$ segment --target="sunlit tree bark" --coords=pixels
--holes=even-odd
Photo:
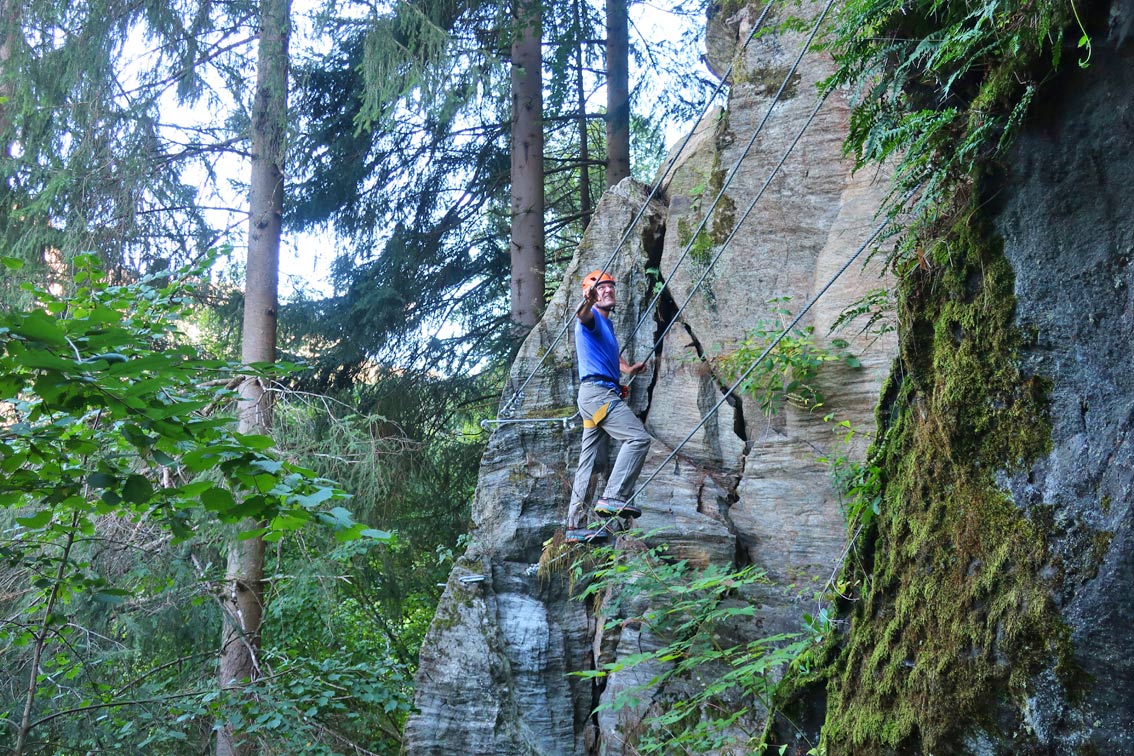
[[[543,313],[545,260],[544,241],[544,193],[542,99],[542,12],[539,0],[513,0],[513,33],[511,71],[512,95],[511,182],[512,186],[511,205],[512,226],[510,243],[512,270],[511,293],[511,316],[514,324],[522,334],[536,324]]]
[[[279,253],[284,196],[283,168],[288,84],[288,53],[290,0],[262,0],[256,88],[252,114],[252,163],[249,197],[250,212],[243,326],[242,361],[246,364],[275,362],[276,352]],[[264,542],[261,537],[233,541],[229,546],[224,597],[224,619],[219,675],[221,688],[238,688],[260,677],[259,655],[264,598],[263,570]],[[271,428],[271,400],[261,380],[245,380],[240,389],[239,430],[243,433],[263,433]],[[218,730],[217,756],[242,756],[253,752],[253,744],[226,724]],[[258,525],[247,521],[242,527],[250,529]]]
[[[606,128],[607,140],[606,186],[611,187],[630,175],[630,109],[628,64],[629,44],[627,0],[606,0],[607,26],[606,50],[607,100]]]
[[[15,0],[0,0],[0,18],[5,19],[4,25],[0,27],[0,158],[9,158],[11,154],[11,144],[10,139],[11,119],[8,113],[8,101],[11,97],[13,89],[10,80],[9,64],[14,52],[14,47],[17,43],[20,26],[20,14],[21,4]]]
[[[584,0],[573,0],[573,18],[577,36],[580,38],[575,47],[575,67],[578,110],[579,166],[579,210],[582,221],[581,226],[585,229],[589,223],[592,211],[591,198],[589,141],[587,123],[587,103],[584,72],[583,31],[583,21],[582,4]]]

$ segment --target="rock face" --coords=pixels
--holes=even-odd
[[[779,31],[738,52],[727,109],[699,123],[658,200],[631,226],[647,192],[628,180],[605,196],[566,279],[519,354],[502,404],[520,423],[499,426],[485,453],[474,510],[474,540],[453,573],[421,656],[416,713],[406,729],[409,754],[634,754],[643,719],[668,692],[647,689],[659,663],[623,669],[601,683],[573,674],[659,645],[645,622],[605,630],[593,604],[576,600],[565,574],[538,575],[536,564],[563,521],[579,438],[571,423],[576,385],[569,328],[582,272],[608,266],[619,282],[618,332],[630,359],[654,358],[628,399],[654,437],[642,497],[644,539],[695,565],[755,565],[772,583],[746,595],[755,610],[729,628],[735,643],[799,628],[802,613],[842,559],[847,534],[837,495],[818,457],[861,454],[884,375],[899,353],[880,407],[884,506],[862,540],[863,584],[822,678],[798,697],[794,720],[777,723],[772,736],[798,754],[821,735],[829,754],[1081,754],[1134,752],[1134,663],[1125,634],[1134,618],[1134,240],[1134,210],[1125,195],[1134,184],[1133,9],[1114,3],[1106,33],[1096,34],[1090,68],[1066,71],[1046,88],[1000,175],[986,180],[965,231],[951,242],[948,267],[919,266],[907,273],[900,346],[887,334],[841,333],[863,366],[826,365],[815,382],[825,401],[820,413],[789,405],[768,417],[753,393],[735,395],[713,413],[734,376],[725,357],[739,348],[752,352],[819,291],[871,232],[886,179],[852,175],[839,150],[849,117],[845,103],[832,95],[778,172],[772,172],[814,107],[814,84],[831,70],[824,58],[810,54],[798,71],[788,72],[803,34]],[[843,311],[883,285],[876,270],[855,265],[839,278],[802,322],[821,346]],[[755,12],[742,8],[713,23],[712,66],[721,72]],[[619,710],[603,709],[617,694],[646,683],[645,695]],[[764,711],[750,710],[735,726],[759,733]],[[747,148],[786,75],[785,97]],[[831,427],[842,421],[860,431],[845,448]]]
[[[825,754],[1085,754],[1134,752],[1134,665],[1126,634],[1134,620],[1134,436],[1134,339],[1134,210],[1126,197],[1134,177],[1134,157],[1129,148],[1134,120],[1131,3],[1113,3],[1106,30],[1094,31],[1090,68],[1068,67],[1045,88],[999,172],[976,183],[969,215],[946,238],[948,261],[911,269],[903,283],[904,318],[899,357],[883,405],[879,462],[885,482],[883,508],[862,546],[864,587],[847,613],[851,625],[835,645],[825,679],[803,703],[822,723]],[[785,727],[777,742],[794,743],[798,732],[814,740],[816,732]]]
[[[562,284],[517,357],[501,405],[518,421],[495,429],[483,459],[474,508],[474,539],[449,581],[422,653],[415,713],[406,729],[408,754],[630,754],[648,704],[593,716],[593,709],[649,671],[640,668],[615,674],[602,685],[572,674],[657,643],[642,626],[604,633],[589,606],[573,598],[565,575],[542,578],[535,571],[546,541],[562,528],[579,441],[577,422],[569,428],[577,385],[571,329],[582,274],[603,266],[617,277],[619,305],[614,325],[628,359],[652,358],[648,372],[633,382],[629,401],[655,439],[641,479],[652,477],[639,499],[648,544],[668,543],[670,553],[695,565],[755,564],[773,580],[757,597],[757,614],[735,629],[739,640],[798,630],[812,597],[840,562],[847,530],[823,455],[858,454],[873,425],[873,408],[894,351],[893,337],[850,328],[833,336],[827,332],[843,311],[883,284],[876,266],[851,265],[799,324],[822,349],[841,335],[862,367],[833,362],[821,368],[814,386],[824,397],[823,409],[809,412],[790,403],[767,417],[752,395],[736,394],[712,412],[734,378],[723,357],[775,334],[820,290],[870,235],[886,182],[876,175],[853,175],[841,152],[849,110],[837,94],[827,101],[778,171],[773,171],[816,106],[815,83],[830,72],[830,62],[810,52],[798,70],[789,71],[806,34],[781,30],[739,52],[727,109],[701,122],[665,185],[666,203],[654,200],[631,228],[648,192],[628,179],[605,195]],[[727,50],[756,13],[742,10],[718,28],[732,36],[712,46]],[[833,426],[841,420],[862,433],[846,446]],[[762,712],[753,712],[744,727],[759,732]],[[773,96],[786,77],[784,96],[773,106]]]
[[[659,256],[664,206],[651,202],[634,228],[630,227],[648,194],[628,179],[602,197],[589,232],[542,322],[533,330],[515,362],[502,406],[507,408],[522,386],[523,394],[514,404],[514,416],[526,422],[503,425],[493,433],[483,458],[474,507],[474,540],[451,576],[421,655],[416,705],[420,712],[407,723],[406,752],[417,754],[579,754],[591,752],[596,736],[586,728],[595,701],[591,682],[569,676],[572,671],[593,668],[594,623],[583,603],[571,599],[565,580],[541,580],[533,569],[547,540],[563,525],[579,438],[578,419],[568,428],[575,411],[574,349],[569,332],[583,274],[605,264],[620,283],[616,329],[625,335],[633,329],[648,299],[646,269]],[[648,381],[636,381],[630,402],[636,409],[647,407]],[[640,353],[649,351],[653,329],[649,327],[632,343]],[[630,232],[626,243],[614,262],[607,263],[616,244]]]
[[[1128,197],[1134,179],[1134,158],[1129,147],[1134,134],[1134,57],[1124,30],[1134,19],[1134,8],[1116,15],[1109,39],[1095,39],[1097,52],[1088,69],[1065,75],[1048,97],[1060,107],[1038,113],[1015,149],[1002,205],[996,206],[995,223],[1015,273],[1018,325],[1036,335],[1023,357],[1026,370],[1051,380],[1052,449],[1025,474],[1008,482],[1015,502],[1033,518],[1051,519],[1050,564],[1062,573],[1053,599],[1070,631],[1076,681],[1049,672],[1038,676],[1023,716],[1046,752],[1134,752],[1134,663],[1126,634],[1134,624],[1134,397],[1134,211]],[[1089,119],[1071,116],[1073,112],[1093,114]]]

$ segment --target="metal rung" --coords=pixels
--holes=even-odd
[[[500,426],[510,424],[539,424],[546,423],[561,424],[564,429],[570,429],[576,426],[572,423],[577,414],[562,418],[532,418],[510,419],[485,419],[480,422],[480,428],[487,429],[491,426]]]

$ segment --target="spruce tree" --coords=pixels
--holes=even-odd
[[[542,18],[541,0],[513,0],[513,20],[511,54],[512,111],[511,118],[511,318],[519,336],[523,336],[539,321],[544,309],[545,270],[544,237],[544,172]]]

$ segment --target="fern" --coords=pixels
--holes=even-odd
[[[997,159],[1011,145],[1013,135],[1023,121],[1045,74],[1059,66],[1064,29],[1072,21],[1073,6],[1052,0],[970,0],[961,3],[942,0],[911,0],[902,3],[876,0],[848,0],[823,46],[833,54],[839,68],[824,84],[825,88],[850,87],[854,97],[846,153],[854,156],[856,168],[895,160],[895,178],[887,209],[891,216],[905,215],[905,227],[889,261],[899,272],[909,267],[920,250],[934,248],[933,239],[957,212],[953,198],[966,196],[964,188],[988,161]],[[1089,51],[1089,38],[1079,46]]]

